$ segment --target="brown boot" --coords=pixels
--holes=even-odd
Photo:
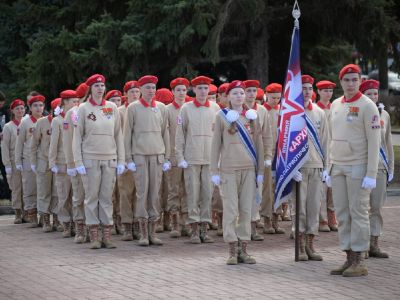
[[[63,227],[61,223],[59,222],[57,214],[53,214],[53,230],[59,232],[63,232]]]
[[[149,246],[149,242],[148,225],[148,220],[143,218],[139,219],[140,237],[138,244],[141,246]]]
[[[338,226],[336,218],[336,216],[335,212],[329,209],[328,210],[328,225],[331,231],[338,231]]]
[[[290,210],[289,212],[289,207],[288,203],[283,203],[282,206],[282,221],[291,221]]]
[[[195,244],[200,244],[201,242],[201,240],[199,234],[199,224],[197,223],[192,223],[191,226],[191,230],[190,243]]]
[[[191,234],[190,229],[190,225],[186,225],[186,223],[188,215],[187,213],[181,213],[180,221],[181,227],[181,236],[190,236]]]
[[[122,240],[125,241],[133,241],[133,237],[132,228],[133,227],[131,223],[124,223],[122,224],[123,228],[123,233]]]
[[[75,227],[76,229],[76,233],[74,239],[74,243],[78,243],[79,244],[84,243],[85,239],[85,230],[83,220],[80,220],[75,222],[76,223]]]
[[[157,237],[155,227],[156,229],[156,222],[149,222],[149,244],[154,245],[160,246],[163,245],[162,240]]]
[[[122,226],[121,217],[120,215],[117,215],[116,220],[115,226],[116,228],[117,234],[122,234],[123,232]]]
[[[238,251],[237,247],[238,243],[236,242],[230,242],[229,245],[229,257],[226,262],[227,265],[237,265],[238,263]]]
[[[171,221],[171,216],[169,212],[164,212],[163,226],[164,231],[170,231],[172,230]]]
[[[48,232],[52,232],[53,230],[53,229],[50,222],[50,214],[43,214],[43,224],[42,231],[47,233]]]
[[[305,250],[305,234],[303,233],[299,233],[299,261],[308,261],[308,256]]]
[[[248,242],[239,240],[238,243],[238,262],[240,263],[251,264],[255,264],[256,262],[256,260],[251,256],[247,253],[247,246]]]
[[[271,218],[269,217],[264,217],[264,228],[263,233],[266,234],[275,234],[275,230],[272,226]]]
[[[321,221],[319,224],[319,231],[322,232],[330,232],[330,227],[328,226],[328,222],[326,221]]]
[[[352,265],[353,257],[353,252],[350,250],[346,250],[346,259],[345,263],[341,266],[330,271],[330,275],[342,275],[344,271]]]
[[[34,228],[38,227],[38,226],[37,209],[31,209],[28,211],[29,219],[29,223],[28,228]]]
[[[115,216],[113,216],[113,224],[110,231],[111,235],[117,235],[118,233],[116,224],[117,222],[117,217]]]
[[[71,223],[69,222],[64,222],[63,225],[63,231],[62,235],[64,238],[68,238],[72,236],[71,229]]]
[[[174,212],[170,214],[171,220],[171,230],[169,236],[172,238],[177,238],[181,236],[181,233],[179,227],[178,213],[176,212]]]
[[[162,233],[164,230],[164,217],[162,212],[160,215],[160,217],[156,224],[156,233]]]
[[[28,210],[23,210],[22,215],[22,223],[30,223],[29,214]]]
[[[364,262],[364,257],[363,252],[353,252],[353,258],[352,263],[350,267],[343,271],[342,275],[345,277],[357,277],[364,276],[368,275],[368,271],[367,267]]]
[[[251,240],[256,241],[263,241],[264,239],[264,237],[257,232],[257,229],[256,222],[251,222]]]
[[[381,251],[379,247],[378,242],[379,237],[377,236],[371,236],[370,239],[370,244],[369,257],[382,258],[389,258],[389,257],[388,253],[384,252]]]
[[[217,232],[217,236],[223,236],[223,213],[217,213],[217,225],[218,223]]]
[[[307,234],[305,238],[306,239],[305,250],[308,256],[308,259],[311,260],[317,261],[321,261],[323,260],[322,256],[315,251],[314,246],[314,237],[316,237],[312,234]]]
[[[116,248],[116,246],[111,240],[111,231],[114,226],[115,225],[103,225],[103,231],[102,246],[108,249],[112,249]]]
[[[278,218],[278,214],[273,213],[272,220],[272,226],[275,230],[275,233],[278,234],[285,234],[285,230],[279,227]]]
[[[39,214],[38,227],[42,227],[43,225],[43,214],[41,213]],[[37,216],[37,212],[36,210],[36,214]]]
[[[256,221],[256,228],[263,229],[264,227],[264,223],[261,222],[261,220],[257,220],[259,221]]]
[[[21,224],[22,222],[22,210],[20,209],[15,209],[15,215],[14,224]]]
[[[200,223],[200,239],[202,243],[214,243],[214,239],[212,239],[209,235],[208,237],[207,228],[208,224],[207,222],[204,222]]]
[[[99,225],[89,225],[90,235],[90,239],[91,243],[90,245],[90,249],[100,249],[101,247],[101,243],[99,239],[98,232],[99,234]]]
[[[133,223],[132,230],[132,235],[134,240],[139,240],[140,238],[140,228],[139,223],[138,221],[134,221]]]

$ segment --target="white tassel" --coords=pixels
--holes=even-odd
[[[234,110],[230,110],[226,115],[226,117],[229,123],[232,123],[238,120],[239,118],[239,114],[238,112]]]
[[[57,106],[54,111],[54,115],[56,116],[60,115],[63,111],[62,107],[61,109],[60,106]]]
[[[256,120],[257,118],[257,111],[253,109],[250,109],[246,111],[245,117],[249,120]]]
[[[385,107],[386,106],[382,103],[379,103],[378,106],[378,108],[382,109],[383,111]]]

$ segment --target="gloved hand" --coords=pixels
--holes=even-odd
[[[83,165],[81,166],[76,167],[76,171],[81,175],[86,175],[86,169]]]
[[[57,166],[53,166],[51,169],[52,172],[56,174],[59,172],[58,167]]]
[[[326,183],[325,184],[328,186],[326,187],[332,187],[331,178],[326,170],[324,170],[322,174],[322,181]]]
[[[264,163],[265,168],[266,167],[270,167],[272,164],[271,160],[265,160]]]
[[[162,167],[163,172],[165,172],[171,169],[171,163],[168,161],[164,162],[164,163]]]
[[[67,175],[73,177],[77,175],[77,172],[75,168],[68,169],[67,167]]]
[[[376,179],[371,178],[367,177],[364,177],[362,184],[362,188],[367,189],[374,189],[376,186]]]
[[[36,165],[31,165],[31,170],[36,174],[37,174],[36,167]]]
[[[220,176],[218,175],[212,175],[211,180],[211,181],[215,186],[219,186],[220,184]]]
[[[184,169],[186,169],[188,167],[188,163],[184,160],[182,160],[182,161],[178,163],[178,167]]]
[[[257,175],[257,176],[256,180],[257,184],[262,184],[264,180],[264,175]]]
[[[12,173],[12,168],[10,167],[6,167],[5,170],[7,175],[13,174]]]
[[[393,173],[389,173],[388,176],[388,182],[391,182],[392,181],[394,177]]]
[[[129,162],[127,165],[127,167],[130,171],[135,172],[136,170],[136,166],[134,162]]]
[[[23,166],[19,164],[17,166],[16,164],[16,169],[22,172],[23,170]]]
[[[293,179],[297,182],[301,182],[302,180],[302,174],[298,171],[297,170],[293,177]]]
[[[117,167],[117,175],[122,175],[125,171],[125,165],[123,164],[118,164]]]

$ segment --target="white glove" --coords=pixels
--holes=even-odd
[[[163,172],[165,172],[171,169],[171,163],[168,161],[164,163],[162,167]]]
[[[77,175],[77,172],[75,168],[70,168],[72,169],[67,168],[67,175],[73,177]]]
[[[362,184],[362,188],[367,189],[374,189],[376,186],[376,179],[371,178],[367,177],[364,177]]]
[[[388,176],[388,182],[391,182],[392,181],[394,176],[393,173],[389,173]]]
[[[123,164],[118,164],[117,167],[117,175],[122,175],[125,171],[125,165]]]
[[[23,170],[23,166],[19,164],[20,165],[16,165],[16,169],[22,172]]]
[[[220,184],[220,176],[218,175],[212,175],[211,180],[211,181],[215,186],[219,186]]]
[[[52,172],[56,174],[59,172],[58,167],[57,166],[53,166],[51,169]]]
[[[5,170],[7,175],[13,174],[12,173],[12,168],[10,167],[6,167]]]
[[[276,176],[276,171],[272,171],[271,174],[272,179],[275,180]]]
[[[264,180],[264,175],[257,175],[256,182],[257,180],[257,184],[262,184]]]
[[[31,165],[31,170],[36,174],[37,173],[36,170],[36,165]]]
[[[328,176],[325,181],[326,186],[330,188],[332,188],[332,183],[331,178],[328,174]]]
[[[179,168],[186,169],[188,167],[188,163],[184,160],[180,161],[182,162],[179,162],[178,166]]]
[[[293,177],[293,179],[297,182],[301,182],[302,180],[302,174],[298,171],[297,170]]]
[[[135,172],[136,170],[136,166],[134,162],[129,162],[127,165],[127,167],[130,171]]]
[[[81,175],[86,175],[86,168],[83,166],[78,166],[77,168],[76,166],[76,171]]]
[[[271,160],[265,160],[264,163],[265,168],[266,167],[270,167],[272,164]]]

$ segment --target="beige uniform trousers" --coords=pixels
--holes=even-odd
[[[274,213],[274,200],[275,182],[272,177],[272,171],[271,167],[265,167],[264,176],[264,181],[262,189],[262,196],[261,209],[260,213],[262,217],[265,217],[272,218],[272,214]],[[275,213],[280,214],[282,213],[282,210],[281,205],[276,211]]]
[[[134,160],[137,169],[134,173],[136,189],[137,201],[135,215],[138,218],[142,218],[147,219],[151,222],[157,221],[159,218],[160,212],[159,193],[162,176],[162,164],[164,161],[164,155],[134,155]]]
[[[84,160],[84,165],[86,169],[86,175],[81,176],[85,194],[85,198],[84,205],[86,221],[86,225],[97,225],[100,223],[104,225],[113,225],[113,220],[112,215],[113,211],[112,202],[112,198],[116,177],[116,170],[117,164],[116,160]]]
[[[252,203],[255,199],[256,185],[255,169],[246,169],[244,170],[238,170],[231,173],[221,173],[221,181],[220,188],[223,205],[223,233],[224,241],[228,243],[240,240],[247,241],[251,239],[251,223]]]
[[[212,194],[211,189],[210,165],[189,165],[184,171],[184,176],[185,184],[187,195],[188,217],[187,224],[202,222],[211,222],[211,200]]]
[[[300,168],[300,172],[302,175],[302,181],[300,182],[299,209],[299,233],[318,235],[319,224],[320,198],[322,185],[324,184],[321,179],[321,173],[322,169],[316,168]],[[296,193],[295,186],[293,186],[293,196],[291,212],[292,220],[295,220],[296,204],[295,206]],[[292,230],[295,231],[295,221],[292,225]]]
[[[24,209],[22,197],[22,176],[21,171],[20,171],[16,169],[14,163],[12,166],[12,173],[8,175],[7,176],[7,180],[9,184],[10,190],[13,192],[11,193],[12,207],[15,209],[19,209],[23,210]]]
[[[66,174],[66,170],[64,166],[64,169],[59,171],[55,176],[57,190],[58,198],[58,215],[59,221],[63,223],[72,221],[72,188],[71,177]]]
[[[120,216],[120,202],[119,189],[118,185],[119,177],[117,177],[113,192],[112,200],[113,206],[113,218],[114,220],[118,217],[116,216]]]
[[[36,175],[37,189],[37,208],[39,213],[46,214],[57,213],[58,209],[58,199],[55,180],[51,171],[47,170],[43,172],[38,170]]]
[[[214,186],[212,197],[212,211],[217,213],[221,213],[223,212],[223,208],[222,199],[220,194],[220,190],[218,186]]]
[[[332,189],[326,186],[326,184],[323,184],[321,190],[321,206],[319,218],[319,222],[324,222],[328,223],[328,210],[330,211],[334,211],[334,208],[332,194]]]
[[[136,192],[134,174],[132,171],[128,170],[124,173],[118,177],[118,183],[120,202],[120,206],[121,222],[131,224],[134,222],[134,215],[136,207]]]
[[[167,212],[168,202],[168,185],[167,176],[165,172],[163,172],[162,175],[161,183],[159,193],[160,210],[160,214],[162,212]]]
[[[369,217],[370,221],[370,232],[371,236],[380,236],[382,233],[383,220],[382,213],[382,208],[386,199],[387,181],[387,171],[383,169],[379,169],[376,180],[376,188],[371,191],[370,200],[370,213]]]
[[[85,212],[84,207],[85,193],[84,189],[81,175],[77,174],[76,176],[72,176],[70,177],[72,190],[72,209],[73,221],[84,221],[85,219]]]
[[[22,179],[22,188],[23,196],[24,210],[35,209],[37,208],[37,193],[36,174],[32,171],[30,166],[30,162],[25,162],[24,160],[23,164]]]
[[[338,222],[338,229],[340,248],[343,250],[351,250],[357,252],[369,251],[370,232],[369,213],[370,190],[361,188],[362,181],[366,174],[367,168],[367,164],[359,165],[338,165],[334,164],[331,169],[332,187],[334,205]]]
[[[175,212],[187,213],[188,211],[187,203],[187,199],[184,180],[184,173],[183,169],[174,166],[165,174],[167,179],[168,188],[167,209],[168,213],[177,213]]]

